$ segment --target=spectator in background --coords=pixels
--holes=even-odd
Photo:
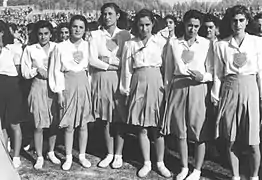
[[[69,28],[69,24],[65,22],[66,23],[61,23],[58,25],[57,32],[57,42],[62,42],[68,40],[68,39],[70,35]]]
[[[219,26],[220,20],[218,18],[211,14],[205,14],[203,19],[203,23],[199,31],[199,35],[208,39],[214,42],[218,40],[217,38],[219,34]]]
[[[258,36],[262,37],[262,13],[258,13],[258,14],[254,16],[254,20],[256,24],[254,25],[256,25],[256,29],[255,34]]]
[[[165,29],[159,31],[160,34],[166,39],[173,37],[177,37],[175,35],[175,30],[177,22],[176,18],[172,15],[168,14],[170,15],[165,16],[165,18],[164,19],[166,28],[163,28]]]

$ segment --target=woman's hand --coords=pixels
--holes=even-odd
[[[190,68],[187,72],[189,73],[193,80],[200,82],[202,82],[204,77],[203,74],[202,75],[199,71],[195,70],[190,70]]]
[[[58,93],[58,102],[60,109],[66,108],[65,107],[65,102],[63,93]]]
[[[113,65],[109,65],[108,69],[106,70],[117,71],[118,70],[118,66]]]
[[[105,56],[100,56],[99,59],[104,62],[108,64],[109,64],[109,57]]]
[[[129,95],[125,95],[125,106],[128,106],[129,104]]]
[[[42,77],[40,78],[47,79],[48,78],[48,74],[47,71],[42,68],[38,68],[37,71],[37,73]]]

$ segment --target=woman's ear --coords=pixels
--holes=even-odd
[[[120,13],[117,13],[116,18],[118,21],[120,17]]]

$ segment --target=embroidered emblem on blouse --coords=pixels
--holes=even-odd
[[[233,64],[236,68],[240,68],[244,66],[247,62],[247,54],[245,53],[235,53],[234,56]]]

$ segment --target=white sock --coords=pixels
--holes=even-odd
[[[151,167],[151,161],[144,161],[144,165]]]
[[[51,156],[55,156],[54,151],[51,151],[47,153],[49,154],[47,155]]]
[[[240,179],[239,175],[238,177],[234,176],[233,178],[232,176],[232,180],[240,180]]]
[[[107,157],[114,157],[114,155],[112,154],[107,154]]]
[[[114,157],[117,158],[122,158],[122,155],[115,154]]]
[[[44,159],[43,156],[39,156],[39,157],[36,158],[38,159]]]
[[[250,180],[259,180],[259,177],[257,176],[255,177],[250,177]]]
[[[187,167],[183,167],[181,170],[181,172],[188,172],[189,170],[189,168]]]
[[[80,160],[85,159],[85,154],[79,154],[79,158]]]
[[[196,174],[200,176],[201,172],[201,170],[194,169],[192,173]]]
[[[20,160],[20,157],[13,157],[13,160]]]
[[[160,167],[165,166],[163,161],[159,162],[157,162],[157,167]]]
[[[73,157],[72,158],[72,154],[68,154],[70,155],[66,155],[66,161],[72,161]]]

